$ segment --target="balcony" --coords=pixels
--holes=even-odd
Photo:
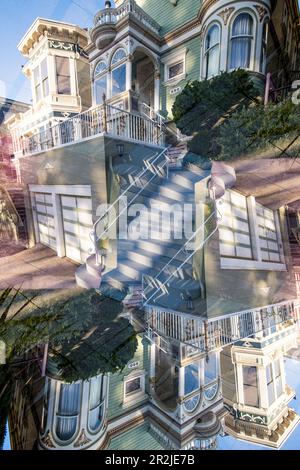
[[[68,119],[35,134],[29,137],[23,136],[14,139],[14,150],[16,157],[32,155],[88,139],[96,136],[103,135],[152,145],[162,147],[164,146],[164,135],[160,121],[126,111],[122,109],[109,105],[103,104]]]
[[[95,15],[94,22],[94,27],[90,31],[91,39],[100,50],[113,41],[116,35],[116,30],[115,26],[123,20],[126,19],[132,20],[140,25],[144,26],[147,31],[150,31],[159,37],[160,26],[147,14],[138,6],[134,0],[125,0],[118,8],[106,8],[100,11]]]

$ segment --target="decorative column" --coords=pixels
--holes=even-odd
[[[132,88],[132,70],[133,56],[134,55],[130,54],[127,56],[126,69],[126,91],[130,91]]]
[[[161,76],[159,71],[157,70],[155,71],[154,80],[154,111],[159,111],[160,109],[160,80]]]
[[[50,95],[56,95],[57,93],[56,74],[56,67],[55,56],[51,54],[51,55],[48,56],[48,71],[49,87],[49,91]]]

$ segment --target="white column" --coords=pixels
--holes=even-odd
[[[77,80],[76,73],[77,75],[76,66],[76,62],[74,57],[70,57],[70,77],[71,91],[71,95],[76,96],[80,93],[78,92],[77,88]]]
[[[132,88],[132,61],[133,59],[131,55],[130,54],[127,58],[126,67],[126,91],[130,91]]]
[[[111,70],[109,70],[107,74],[107,94],[106,99],[108,99],[112,97],[112,83]]]
[[[184,372],[185,368],[183,367],[179,367],[178,378],[178,394],[180,399],[182,399],[184,396],[185,395],[184,390]]]
[[[260,244],[258,224],[256,209],[256,202],[255,197],[251,196],[247,197],[247,203],[249,219],[249,224],[251,237],[252,251],[254,259],[258,261],[261,261],[262,257],[260,248]]]
[[[244,405],[244,398],[243,379],[242,364],[238,364],[236,365],[237,381],[237,400],[238,404]]]
[[[155,73],[154,88],[154,111],[159,111],[160,109],[160,74],[157,70]]]
[[[56,70],[55,55],[49,55],[48,58],[48,69],[49,89],[49,93],[50,95],[54,95],[57,94],[56,72]]]

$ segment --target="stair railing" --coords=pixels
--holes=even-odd
[[[160,153],[149,159],[144,161],[145,168],[135,177],[133,182],[129,185],[109,208],[97,219],[93,226],[90,236],[95,248],[96,260],[96,264],[100,266],[100,251],[98,247],[98,243],[108,232],[110,228],[116,224],[120,217],[127,209],[127,205],[120,211],[113,221],[108,224],[100,235],[101,236],[97,236],[97,227],[104,219],[109,217],[110,211],[115,207],[117,207],[120,202],[130,190],[137,186],[138,183],[139,190],[130,201],[131,205],[137,198],[154,179],[159,176],[160,177],[168,176],[168,169],[169,161],[167,153],[169,146]],[[148,171],[152,175],[149,180],[143,183],[143,178],[147,176]],[[161,157],[163,157],[163,163],[159,164]]]
[[[221,214],[217,207],[215,199],[213,199],[215,208],[214,210],[207,218],[198,228],[195,232],[176,253],[163,267],[155,277],[152,277],[148,275],[142,275],[143,293],[143,297],[145,300],[143,303],[144,308],[155,296],[155,301],[160,296],[166,294],[169,292],[167,287],[172,278],[179,272],[194,255],[196,251],[200,250],[210,239],[218,229],[219,222],[222,218]],[[188,246],[196,237],[200,231],[205,230],[206,224],[211,221],[215,216],[217,220],[216,226],[202,242],[197,247],[193,248],[186,258],[175,271],[170,274],[165,281],[160,280],[159,278],[172,263],[181,252],[186,253]],[[147,298],[147,288],[144,287],[147,281],[151,281],[148,284],[150,288],[155,288],[154,292],[153,292],[149,298]]]

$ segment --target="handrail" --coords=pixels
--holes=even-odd
[[[148,165],[141,172],[129,186],[122,193],[118,198],[95,222],[92,229],[90,236],[93,242],[95,247],[96,259],[97,264],[99,264],[98,255],[98,250],[97,243],[108,231],[116,222],[125,211],[127,207],[123,208],[121,212],[119,212],[117,217],[110,224],[101,234],[98,238],[97,236],[96,229],[98,224],[106,217],[110,214],[109,213],[114,206],[119,203],[122,198],[135,186],[136,180],[141,179],[147,172],[151,170]],[[130,202],[131,204],[149,184],[158,174],[158,173],[154,171],[154,174],[150,180],[138,191]],[[155,169],[154,165],[162,155],[166,153],[169,147],[166,147],[160,154],[156,155],[155,159],[151,163],[151,168]],[[160,168],[160,170],[164,168],[167,163],[168,165],[168,159],[167,155],[165,155],[165,160],[163,164]],[[149,162],[153,156],[147,161]]]
[[[163,290],[167,284],[183,267],[193,256],[196,251],[202,248],[205,244],[213,235],[218,229],[218,224],[215,228],[201,243],[196,249],[192,250],[191,254],[181,263],[179,267],[177,267],[175,271],[171,273],[167,279],[163,282],[159,281],[159,277],[172,262],[181,251],[185,250],[187,245],[191,242],[191,240],[195,238],[199,231],[203,229],[208,222],[217,214],[220,216],[216,218],[220,221],[221,215],[215,203],[215,209],[209,216],[200,226],[196,231],[177,252],[169,261],[160,271],[153,279],[154,283],[156,280],[159,284],[159,287],[152,294],[148,300],[142,304],[145,306],[149,303],[158,292]]]

